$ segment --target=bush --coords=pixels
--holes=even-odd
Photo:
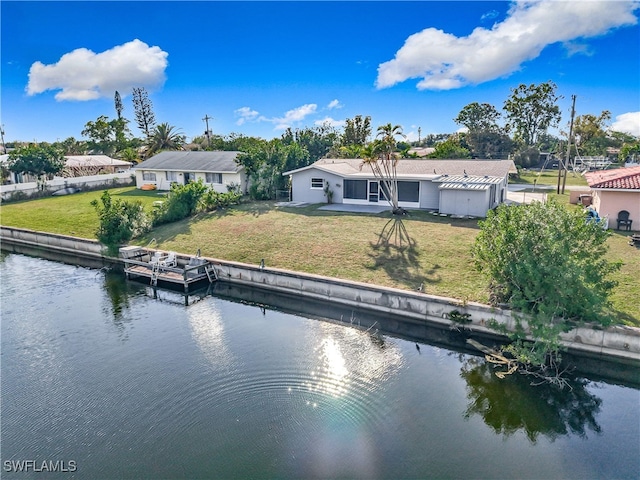
[[[177,221],[188,217],[195,213],[199,204],[208,189],[200,179],[199,181],[191,182],[185,185],[173,184],[166,201],[153,212],[153,224],[158,225]]]
[[[570,331],[575,325],[586,321],[607,325],[613,317],[608,296],[616,284],[607,277],[621,266],[608,262],[605,258],[609,233],[594,223],[587,223],[581,211],[570,211],[555,202],[516,206],[502,205],[489,213],[486,220],[479,223],[481,230],[474,245],[473,254],[477,268],[487,276],[493,303],[507,303],[514,309],[527,315],[515,316],[517,332],[507,332],[515,342],[511,347],[511,353],[525,363],[542,365],[549,356],[559,357],[560,333]],[[533,345],[524,340],[527,333],[534,338]]]
[[[116,199],[112,199],[108,191],[104,191],[99,202],[95,200],[91,202],[99,214],[100,225],[96,233],[98,240],[102,243],[107,246],[108,252],[112,255],[117,255],[118,247],[127,242],[132,238],[148,231],[150,225],[147,217],[144,212],[141,202],[129,202]]]
[[[201,200],[202,209],[206,211],[212,211],[220,208],[224,208],[240,202],[241,194],[235,191],[230,191],[223,193],[218,192],[213,189],[211,189],[206,192]]]

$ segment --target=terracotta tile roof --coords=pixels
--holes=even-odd
[[[619,189],[640,190],[640,166],[635,166],[615,169],[589,172],[585,173],[585,177],[588,183],[591,188],[606,189]]]

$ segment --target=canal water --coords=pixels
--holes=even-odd
[[[500,381],[481,357],[379,333],[359,312],[343,323],[306,316],[215,296],[180,295],[125,281],[121,273],[91,269],[6,252],[0,257],[1,323],[2,478],[89,478],[93,479],[164,478],[476,478],[638,478],[640,438],[640,391],[635,387],[599,379],[573,378],[571,390],[530,385],[527,378],[516,374]]]

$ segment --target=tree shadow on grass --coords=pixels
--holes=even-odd
[[[429,270],[423,270],[419,262],[419,253],[415,239],[410,236],[402,219],[394,216],[386,223],[378,237],[377,241],[369,243],[373,251],[367,255],[375,262],[368,268],[372,270],[384,270],[390,278],[402,283],[410,288],[423,291],[426,284],[434,284],[442,281],[436,271],[441,267],[435,263]]]

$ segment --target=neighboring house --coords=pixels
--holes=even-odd
[[[424,209],[452,215],[485,217],[487,212],[505,200],[509,173],[518,173],[512,160],[437,160],[403,159],[397,162],[398,196],[399,206],[406,208]],[[292,200],[296,202],[317,203],[327,202],[325,188],[329,188],[333,193],[332,198],[333,203],[356,204],[373,204],[386,201],[383,189],[371,170],[361,159],[322,159],[306,167],[283,173],[291,176]]]
[[[33,175],[13,172],[8,170],[9,160],[9,154],[0,155],[0,168],[2,168],[2,184],[6,185],[15,184],[35,182],[37,181],[37,177]]]
[[[229,186],[236,186],[244,193],[247,189],[247,177],[243,166],[237,164],[235,159],[242,152],[234,151],[164,151],[142,162],[134,167],[137,189],[147,184],[155,185],[158,190],[169,190],[172,183],[186,184],[191,181],[196,181],[200,179],[215,190],[222,193],[227,192]]]
[[[114,159],[106,155],[75,155],[73,156],[65,156],[65,166],[61,174],[62,177],[75,177],[97,175],[102,174],[121,173],[131,168],[133,163]]]
[[[65,167],[56,177],[66,178],[116,173],[120,173],[130,169],[132,164],[131,163],[114,159],[105,155],[79,155],[75,156],[65,156]],[[15,184],[37,182],[37,177],[33,175],[20,173],[9,172],[8,178],[3,182],[6,184]],[[8,164],[9,154],[0,156],[0,165],[5,168],[8,168]]]
[[[585,173],[586,180],[592,191],[592,205],[601,217],[609,217],[609,228],[617,228],[616,220],[620,211],[625,210],[629,212],[633,230],[640,230],[640,165],[631,167],[589,172]]]

